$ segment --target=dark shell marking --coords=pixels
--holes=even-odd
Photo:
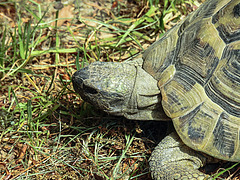
[[[177,132],[185,144],[196,150],[201,151],[218,158],[233,161],[240,161],[240,5],[239,0],[214,0],[206,3],[184,21],[173,28],[161,39],[153,44],[143,55],[144,61],[143,68],[157,80],[162,94],[162,104],[167,115],[172,118]]]

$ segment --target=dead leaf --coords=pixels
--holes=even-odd
[[[62,24],[66,21],[70,21],[74,16],[73,11],[73,7],[70,5],[66,6],[65,6],[60,10],[59,11],[58,17],[59,21],[58,19],[57,24],[58,27],[64,25]],[[53,26],[55,26],[55,21],[50,24]]]

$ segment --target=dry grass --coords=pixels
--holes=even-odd
[[[15,1],[0,2],[0,83],[0,128],[0,179],[139,179],[150,179],[148,167],[148,158],[156,144],[165,134],[166,124],[157,122],[143,122],[127,121],[120,117],[111,117],[95,109],[83,101],[73,90],[71,83],[71,76],[78,69],[94,61],[122,61],[137,56],[152,43],[158,39],[166,31],[199,5],[197,1],[192,2],[188,1],[140,1],[136,0],[128,1],[121,0],[111,3],[107,1],[93,1],[87,2],[78,1],[74,4],[64,5],[62,9],[57,10],[49,5],[50,1],[45,4],[32,1],[21,0]],[[231,173],[234,177],[238,172]],[[54,5],[59,8],[59,3]]]

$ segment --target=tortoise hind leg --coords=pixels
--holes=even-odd
[[[151,173],[153,179],[162,180],[183,180],[181,179],[188,180],[195,180],[208,179],[209,176],[199,171],[198,169],[206,164],[207,158],[200,153],[193,150],[186,146],[181,140],[175,132],[169,135],[162,140],[154,150],[151,156],[149,161]]]

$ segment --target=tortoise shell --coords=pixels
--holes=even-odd
[[[143,68],[157,80],[162,96],[162,103],[165,113],[172,118],[175,128],[177,132],[185,144],[196,150],[204,152],[217,158],[232,161],[240,161],[240,0],[212,0],[207,2],[191,15],[187,17],[185,21],[177,25],[166,33],[163,38],[156,42],[144,52],[143,57],[144,61]]]

